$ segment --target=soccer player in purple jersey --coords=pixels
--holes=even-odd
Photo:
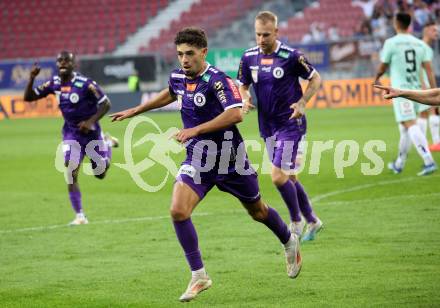
[[[307,103],[320,87],[321,79],[318,73],[307,60],[302,53],[278,41],[277,16],[270,11],[262,11],[255,17],[255,29],[257,46],[246,50],[243,54],[238,72],[239,89],[245,103],[243,110],[246,114],[250,108],[254,108],[249,90],[252,84],[258,101],[258,115],[260,134],[265,140],[269,156],[272,162],[272,169],[271,173],[272,181],[279,191],[289,210],[291,222],[290,230],[301,237],[304,225],[300,212],[304,216],[308,224],[306,231],[302,237],[303,241],[312,240],[322,227],[322,222],[313,212],[308,196],[294,173],[298,167],[297,154],[300,143],[305,138],[306,128],[305,107]],[[299,81],[299,77],[309,81],[304,95]]]
[[[95,176],[100,179],[104,178],[110,165],[111,153],[111,146],[117,146],[117,139],[108,135],[103,135],[98,121],[106,114],[112,104],[96,83],[74,71],[75,65],[75,57],[71,52],[63,51],[57,56],[56,62],[58,75],[33,89],[33,83],[40,70],[36,63],[30,73],[30,78],[24,93],[24,100],[29,101],[34,101],[52,94],[56,95],[64,120],[64,125],[62,130],[64,159],[66,168],[71,174],[71,181],[67,184],[71,205],[77,215],[70,225],[88,224],[88,220],[82,208],[81,194],[78,182],[78,176],[80,165],[85,155],[90,157]]]
[[[192,272],[192,278],[186,290],[179,299],[183,301],[189,301],[196,297],[198,293],[210,287],[212,282],[205,270],[198,244],[198,237],[190,216],[196,206],[214,186],[236,197],[247,210],[253,219],[266,225],[278,238],[284,246],[288,273],[289,277],[294,278],[298,275],[301,268],[301,260],[298,237],[290,232],[287,226],[276,211],[268,206],[261,200],[256,173],[250,166],[246,153],[240,145],[243,140],[235,124],[242,122],[242,102],[238,89],[230,78],[216,68],[208,64],[205,60],[207,53],[207,39],[204,31],[198,28],[186,28],[177,33],[174,41],[181,68],[172,71],[169,80],[169,87],[163,90],[154,98],[136,107],[111,115],[114,122],[135,116],[144,112],[170,104],[177,99],[181,106],[181,115],[184,128],[175,134],[176,140],[185,145],[187,155],[181,166],[174,185],[170,212],[177,237],[183,249]],[[200,166],[202,156],[204,161],[215,161],[209,171]]]

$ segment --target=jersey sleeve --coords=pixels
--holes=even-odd
[[[304,55],[304,54],[296,50],[295,50],[290,59],[294,71],[297,75],[303,79],[308,80],[310,80],[316,71],[315,69],[310,63]]]
[[[36,95],[40,98],[41,98],[48,96],[49,94],[53,94],[55,93],[54,89],[54,85],[53,80],[49,80],[45,82],[37,87],[36,86],[33,90]]]
[[[214,79],[211,85],[217,99],[221,104],[224,110],[232,108],[241,107],[243,106],[242,99],[238,89],[232,79],[227,76],[221,76],[221,77]]]
[[[391,62],[392,50],[391,42],[388,40],[386,40],[380,54],[380,59],[382,63],[384,63],[388,64]]]
[[[250,85],[252,82],[252,80],[250,68],[247,62],[247,58],[245,54],[243,54],[242,58],[241,58],[237,74],[237,81],[241,84],[246,85]]]
[[[89,93],[93,100],[95,100],[97,104],[100,104],[104,102],[108,98],[104,93],[101,88],[95,81],[89,80],[88,79],[87,85]]]
[[[433,61],[433,51],[431,47],[430,47],[426,44],[424,44],[424,56],[422,62],[429,62]]]

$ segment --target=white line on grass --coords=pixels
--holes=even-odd
[[[150,221],[166,219],[170,219],[170,216],[148,216],[144,217],[139,217],[123,219],[115,220],[110,220],[96,221],[89,223],[94,225],[101,224],[113,224],[130,223],[135,222]],[[32,227],[17,229],[4,230],[0,230],[0,234],[17,233],[24,232],[49,230],[69,227],[74,228],[79,226],[70,226],[67,224],[62,225],[40,226],[36,227]],[[192,216],[209,216],[214,214],[208,213],[193,213]]]
[[[334,196],[377,186],[400,183],[421,179],[431,179],[439,176],[422,177],[412,177],[393,180],[385,181],[381,181],[374,183],[355,186],[345,189],[331,192],[317,196],[311,199],[312,202],[319,202],[319,204],[333,205],[349,203],[352,204],[370,202],[374,200],[370,199],[362,199],[347,201],[339,201],[322,203],[321,200]],[[116,224],[136,222],[160,220],[170,218],[170,216],[148,216],[144,217],[139,217],[114,220],[95,221],[90,224]],[[4,230],[0,230],[0,234],[5,234],[25,232],[38,231],[50,230],[69,227],[67,224],[59,225],[43,226]],[[440,193],[431,193],[433,194],[413,195],[407,195],[383,198],[381,199],[375,199],[375,201],[398,199],[426,196],[440,196]],[[209,216],[214,215],[213,213],[205,213],[193,213],[192,216]],[[214,214],[216,215],[240,212],[237,210],[232,210]]]
[[[325,202],[319,202],[319,205],[326,205],[324,206],[333,205],[345,205],[369,203],[384,202],[389,201],[406,199],[423,198],[431,198],[429,197],[435,198],[440,197],[440,191],[439,193],[419,194],[403,195],[399,195],[382,198],[378,198],[372,199],[371,198],[352,200],[341,201]]]
[[[334,191],[327,193],[311,198],[312,203],[313,202],[317,202],[327,198],[330,197],[355,191],[362,190],[368,188],[384,185],[400,183],[402,183],[415,180],[431,179],[435,177],[438,177],[438,175],[434,175],[436,176],[426,176],[420,177],[422,176],[404,178],[393,180],[375,182],[375,183],[359,185],[357,186],[353,186],[349,188]]]

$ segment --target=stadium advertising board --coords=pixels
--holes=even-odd
[[[35,61],[29,61],[16,61],[0,62],[0,89],[24,89],[29,79],[30,71]],[[56,66],[53,60],[49,61],[44,60],[42,61],[38,61],[38,63],[41,68],[40,74],[37,76],[34,84],[37,86],[47,80],[51,78],[56,72]]]
[[[61,115],[56,97],[53,95],[49,95],[48,97],[32,102],[27,102],[23,100],[23,96],[17,95],[5,95],[0,97],[0,120],[7,119],[33,118],[42,117],[57,117]]]
[[[329,64],[329,48],[328,44],[310,44],[306,45],[298,45],[293,47],[299,50],[304,53],[307,58],[312,65],[318,70],[324,70],[328,68]]]
[[[324,81],[321,87],[313,98],[309,101],[308,106],[310,108],[337,108],[356,107],[379,106],[391,106],[390,101],[384,99],[382,91],[373,87],[374,78],[360,78],[362,79],[338,80],[328,80]],[[382,83],[384,85],[389,85],[389,80],[383,78]]]
[[[226,74],[234,79],[236,78],[238,68],[240,63],[241,57],[245,49],[239,48],[231,48],[229,49],[209,49],[207,57],[207,62],[217,67],[221,70],[225,72]]]
[[[137,71],[139,78],[141,82],[151,82],[156,80],[156,56],[152,55],[142,55],[138,56],[103,57],[95,58],[82,58],[80,61],[80,70],[82,74],[91,78],[101,85],[107,85],[121,83],[125,83],[130,75]]]

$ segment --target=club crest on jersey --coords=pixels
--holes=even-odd
[[[284,71],[281,67],[277,67],[275,68],[274,68],[273,72],[273,76],[278,79],[282,78],[284,75]]]
[[[72,93],[69,98],[71,103],[75,103],[74,104],[78,102],[79,100],[79,95],[76,93]]]
[[[206,96],[205,98],[204,94],[200,93],[196,93],[194,96],[194,104],[199,107],[201,107],[205,105],[206,101]]]

